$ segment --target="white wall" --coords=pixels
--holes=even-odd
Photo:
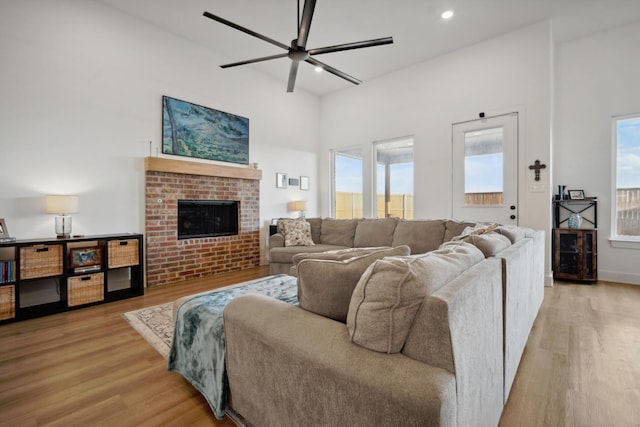
[[[328,171],[330,167],[330,149],[361,145],[366,156],[365,165],[370,163],[372,141],[408,135],[414,135],[415,218],[443,218],[452,216],[451,155],[451,123],[477,118],[480,111],[488,115],[515,110],[520,111],[519,225],[547,231],[547,278],[550,283],[550,248],[549,231],[551,227],[550,208],[551,133],[552,47],[550,23],[541,23],[437,58],[365,83],[356,88],[341,91],[323,98],[321,104],[322,132],[319,170]],[[331,177],[324,174],[321,186],[321,211],[324,216],[330,213]],[[527,167],[537,159],[548,166],[541,174],[542,192],[532,192],[534,174]],[[365,186],[372,186],[372,170],[366,169]]]
[[[599,197],[598,222],[598,274],[600,279],[640,284],[640,251],[636,249],[613,248],[609,241],[611,230],[611,204],[616,202],[611,193],[612,181],[611,158],[611,116],[640,112],[640,23],[595,34],[591,36],[560,44],[556,47],[555,74],[556,85],[555,108],[554,185],[563,184],[569,188],[584,189],[587,196]]]
[[[144,181],[143,158],[149,155],[149,140],[153,143],[153,155],[161,142],[161,95],[167,95],[250,118],[250,162],[258,162],[263,172],[261,187],[261,218],[265,225],[274,217],[287,216],[286,201],[302,198],[309,201],[309,215],[315,214],[317,194],[317,149],[319,142],[319,99],[301,89],[287,95],[285,83],[246,68],[222,71],[218,65],[228,60],[192,43],[94,1],[49,0],[45,2],[29,0],[14,1],[0,0],[0,118],[0,218],[5,218],[11,234],[19,238],[53,237],[53,217],[44,213],[44,194],[80,194],[80,212],[73,215],[73,232],[80,234],[144,232]],[[276,190],[275,172],[311,176],[311,191]],[[266,242],[266,226],[261,241]]]

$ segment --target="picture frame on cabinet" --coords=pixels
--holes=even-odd
[[[6,223],[5,219],[1,218],[0,219],[0,242],[6,242],[15,241],[15,238],[10,237],[10,236]]]
[[[583,190],[568,190],[569,199],[572,200],[585,200],[585,195]]]
[[[69,261],[70,267],[74,269],[92,267],[99,268],[102,264],[102,248],[99,246],[86,247],[70,248],[69,253]]]

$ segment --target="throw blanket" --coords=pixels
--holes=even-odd
[[[226,347],[223,320],[223,311],[227,303],[237,296],[252,293],[263,294],[294,305],[298,305],[296,278],[288,275],[277,275],[244,283],[227,288],[196,296],[184,302],[176,311],[175,329],[168,364],[168,370],[177,372],[190,382],[206,399],[218,420],[223,418],[227,396],[227,381],[225,363]]]

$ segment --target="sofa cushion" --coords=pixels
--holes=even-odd
[[[295,267],[300,261],[307,259],[324,260],[343,261],[355,257],[381,251],[392,249],[390,246],[382,246],[380,247],[370,247],[354,248],[331,250],[320,253],[300,253],[293,256],[292,261]]]
[[[332,219],[326,218],[322,220],[320,239],[320,243],[348,247],[353,247],[355,231],[358,221],[359,220],[341,219]]]
[[[503,235],[509,239],[512,244],[526,237],[527,233],[527,229],[515,226],[503,225],[504,226],[497,227],[495,231],[496,232]]]
[[[451,241],[454,237],[461,235],[466,227],[474,227],[477,223],[461,221],[453,220],[447,220],[445,224],[446,230],[444,235],[443,242]]]
[[[411,254],[420,254],[435,250],[442,244],[445,232],[445,221],[441,220],[398,220],[395,229],[391,246],[408,245],[411,249]]]
[[[511,245],[511,241],[506,237],[498,233],[492,231],[490,232],[483,232],[480,234],[473,233],[455,238],[449,243],[453,244],[456,242],[464,242],[472,244],[482,251],[483,255],[486,257],[494,256]]]
[[[285,240],[285,246],[313,246],[316,244],[312,241],[310,224],[308,222],[299,220],[297,221],[285,221],[283,225]]]
[[[355,343],[372,350],[388,353],[396,353],[401,351],[415,316],[419,309],[425,296],[434,292],[452,280],[464,271],[484,258],[483,253],[472,245],[462,242],[457,242],[426,254],[401,257],[389,257],[373,262],[362,276],[353,292],[347,317],[347,324],[351,340]]]
[[[297,254],[302,253],[319,253],[333,250],[344,249],[348,249],[347,247],[343,246],[317,244],[313,246],[301,246],[279,247],[271,248],[269,252],[270,256],[270,263],[277,263],[292,264],[292,257]]]
[[[307,218],[306,221],[310,224],[311,230],[311,234],[312,238],[315,243],[320,243],[321,227],[322,223],[322,219],[320,218]]]
[[[397,220],[394,218],[385,218],[383,219],[364,219],[357,222],[354,239],[354,247],[365,247],[388,246],[392,246],[392,242]]]
[[[314,313],[340,321],[345,323],[353,290],[364,272],[371,263],[386,256],[400,256],[409,254],[409,249],[406,245],[395,248],[385,247],[378,248],[352,249],[303,256],[295,255],[298,261],[295,268],[298,279],[298,297],[300,307]]]

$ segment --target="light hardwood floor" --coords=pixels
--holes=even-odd
[[[121,316],[123,312],[171,301],[181,296],[265,276],[268,269],[262,267],[201,280],[148,289],[145,296],[22,322],[0,326],[0,426],[92,426],[160,426],[234,426],[230,420],[217,421],[212,415],[204,399],[178,374],[167,372],[165,360],[133,330]],[[534,326],[509,399],[499,426],[640,426],[640,286],[603,283],[588,285],[557,283],[554,288],[545,288],[545,300]]]

